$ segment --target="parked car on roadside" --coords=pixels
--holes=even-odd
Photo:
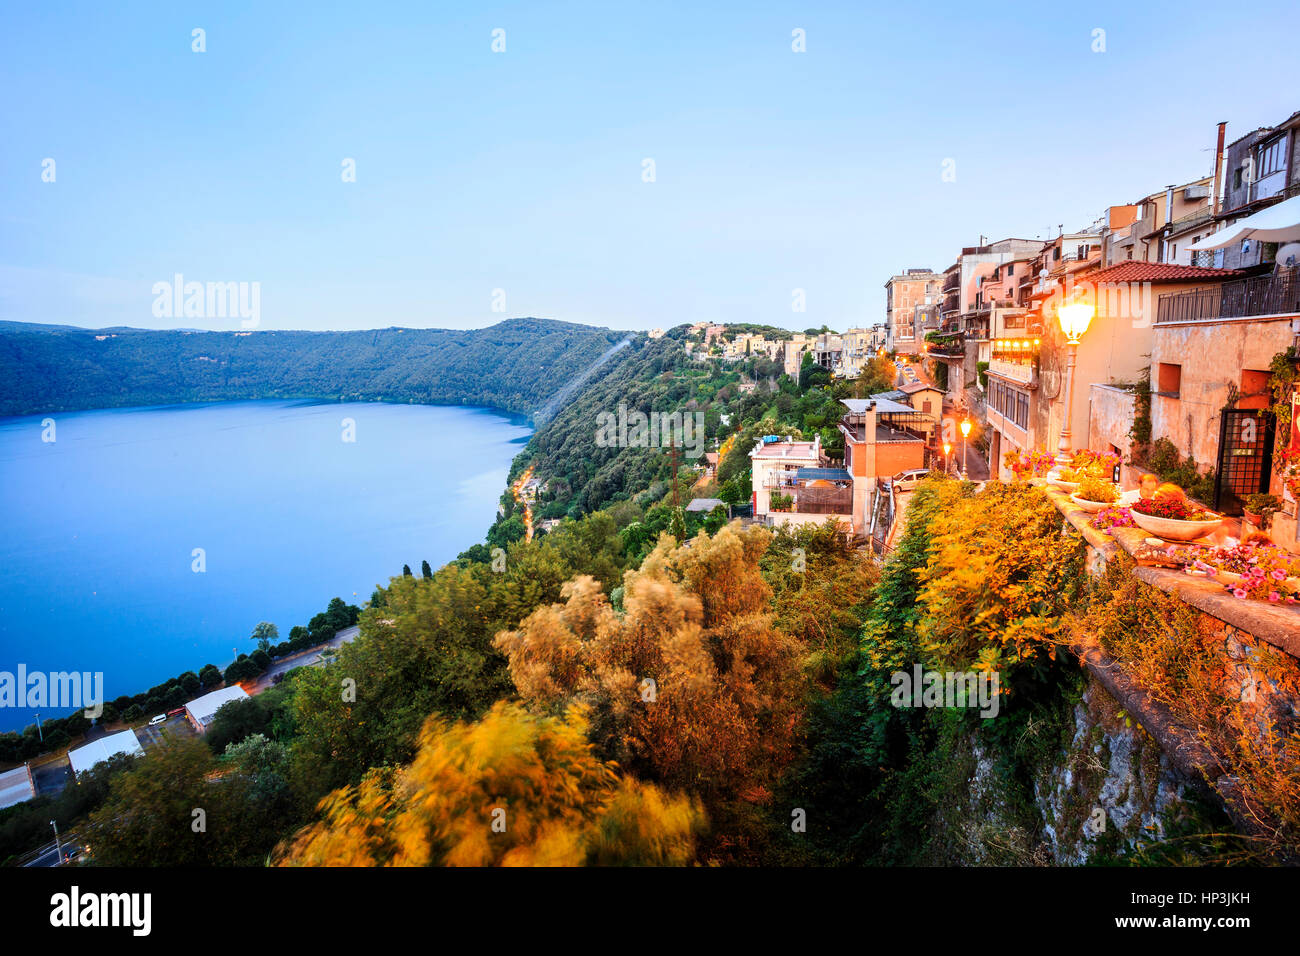
[[[912,491],[929,473],[929,469],[922,468],[905,470],[898,473],[891,477],[891,482],[895,491]]]

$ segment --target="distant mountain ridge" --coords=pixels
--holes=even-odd
[[[635,333],[545,319],[520,318],[473,330],[391,328],[340,332],[278,331],[227,332],[121,329],[90,329],[0,321],[0,415],[18,415],[99,408],[227,400],[307,398],[330,400],[374,400],[487,406],[530,416],[553,401],[565,388],[602,362],[615,364],[622,359],[616,347]]]

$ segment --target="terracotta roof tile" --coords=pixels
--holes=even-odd
[[[1112,282],[1183,282],[1234,278],[1243,274],[1244,270],[1236,269],[1222,269],[1176,264],[1127,261],[1092,274],[1085,280],[1093,283]]]

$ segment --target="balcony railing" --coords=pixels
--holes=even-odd
[[[936,337],[935,341],[930,342],[927,347],[927,352],[930,356],[964,358],[965,354],[964,337],[960,334],[941,338]]]
[[[1021,361],[1014,361],[996,357],[990,359],[988,371],[994,374],[1015,382],[1029,386],[1036,387],[1035,367],[1031,362]]]
[[[1276,274],[1226,282],[1217,287],[1162,295],[1158,297],[1156,323],[1199,321],[1264,315],[1300,313],[1300,267],[1279,270]]]

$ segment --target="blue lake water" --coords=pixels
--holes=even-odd
[[[263,401],[119,409],[0,420],[0,671],[103,671],[106,699],[139,692],[189,669],[224,664],[255,647],[248,635],[262,619],[276,623],[283,640],[336,596],[359,605],[407,563],[417,575],[423,559],[436,568],[483,538],[494,517],[511,461],[532,432],[524,419],[485,409],[391,404]],[[0,730],[18,729],[34,720],[31,709],[0,708]],[[41,441],[45,417],[55,420],[55,442]],[[192,570],[196,548],[203,548],[206,571]],[[354,421],[354,441],[346,441],[345,418]]]

